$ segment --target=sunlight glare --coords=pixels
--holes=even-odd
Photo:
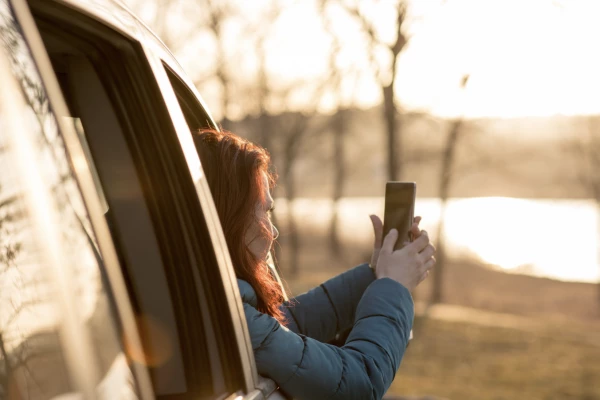
[[[451,243],[457,248],[473,252],[485,262],[508,270],[529,266],[533,274],[558,277],[569,280],[583,279],[593,281],[598,279],[598,262],[596,252],[597,236],[594,209],[584,201],[568,201],[536,200],[495,197],[483,198],[460,199],[449,204],[445,230]]]

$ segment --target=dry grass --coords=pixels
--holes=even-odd
[[[551,325],[534,330],[508,329],[461,322],[450,322],[418,317],[415,323],[415,338],[408,349],[397,377],[390,389],[389,394],[418,395],[433,395],[449,399],[526,399],[531,400],[562,399],[578,399],[583,400],[600,399],[600,335],[596,335],[596,342],[589,340],[589,332],[576,329],[556,329]]]

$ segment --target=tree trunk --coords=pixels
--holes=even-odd
[[[401,152],[400,144],[397,140],[397,120],[396,115],[397,111],[395,105],[393,86],[394,86],[394,79],[393,79],[389,86],[384,86],[382,89],[384,101],[384,118],[386,127],[387,145],[387,164],[388,180],[393,181],[397,181],[401,175],[401,171],[399,163],[397,162],[398,156]]]
[[[399,119],[397,119],[398,110],[396,106],[394,88],[397,75],[397,65],[399,55],[407,43],[407,38],[402,32],[406,14],[406,4],[402,1],[398,1],[397,6],[396,37],[395,43],[389,47],[392,57],[391,70],[390,68],[391,80],[388,85],[382,85],[384,105],[384,118],[386,123],[388,152],[388,179],[394,182],[402,178],[402,164],[398,161],[402,155],[402,138]]]
[[[345,161],[344,142],[344,137],[346,133],[348,113],[346,109],[340,109],[334,118],[333,134],[334,144],[334,152],[333,156],[334,168],[334,176],[332,200],[332,215],[330,225],[330,249],[332,254],[338,258],[342,253],[342,247],[339,236],[339,225],[338,210],[339,202],[343,195],[344,188],[347,174]]]
[[[268,150],[271,154],[271,158],[273,161],[274,156],[271,151],[271,141],[270,128],[271,124],[269,118],[270,117],[264,109],[259,115],[258,126],[258,138],[260,145]]]
[[[436,252],[435,257],[437,261],[433,275],[433,283],[431,295],[430,304],[437,304],[443,302],[443,275],[445,271],[445,264],[446,260],[444,236],[444,226],[447,198],[440,198],[440,212],[435,245],[436,247]]]
[[[219,71],[217,72],[217,76],[220,82],[222,89],[222,96],[221,103],[222,113],[221,126],[226,130],[231,130],[231,122],[228,117],[228,112],[230,101],[229,79],[224,71],[222,70],[224,63],[223,61],[220,61],[219,66]]]
[[[444,277],[446,266],[446,254],[444,228],[445,216],[452,176],[452,167],[458,142],[462,120],[459,119],[454,122],[448,135],[444,150],[440,174],[439,190],[440,206],[440,217],[437,230],[436,257],[437,262],[433,276],[433,283],[430,304],[435,304],[440,303],[444,300],[443,285]]]
[[[271,162],[274,166],[276,157],[273,151],[272,146],[272,142],[270,133],[271,131],[271,122],[269,116],[263,108],[258,119],[258,138],[259,144],[265,148],[269,153],[271,158]],[[279,262],[281,255],[281,249],[279,246],[275,245],[272,250],[272,254],[273,264],[280,275],[281,273]],[[277,227],[278,223],[277,212],[275,211],[271,216],[272,223]],[[274,192],[272,197],[276,198],[276,194]]]
[[[299,251],[300,243],[294,211],[295,189],[295,184],[292,171],[292,161],[286,161],[287,165],[284,175],[287,201],[288,205],[288,232],[290,255],[289,263],[292,276],[297,276],[299,272]]]
[[[596,207],[597,229],[597,260],[598,266],[600,269],[600,196],[596,196]],[[598,300],[598,310],[597,314],[600,319],[600,272],[599,274],[599,278],[597,286],[598,292],[597,290]]]
[[[9,386],[12,375],[12,369],[8,354],[5,347],[2,332],[0,332],[0,355],[2,359],[4,366],[2,375],[0,375],[0,384],[4,389],[6,395],[10,397],[10,393],[11,388]]]

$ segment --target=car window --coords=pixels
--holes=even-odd
[[[96,394],[101,398],[137,398],[133,377],[120,341],[113,303],[107,286],[103,263],[67,152],[45,89],[20,28],[8,3],[0,0],[0,78],[3,87],[0,107],[0,190],[0,398],[45,399],[67,394],[80,393],[85,396]]]

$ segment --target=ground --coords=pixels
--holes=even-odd
[[[403,395],[433,395],[449,399],[528,399],[533,400],[600,399],[600,330],[598,325],[559,326],[549,322],[521,328],[515,327],[511,328],[483,325],[477,322],[449,321],[418,316],[415,322],[415,338],[410,345],[389,393]]]

